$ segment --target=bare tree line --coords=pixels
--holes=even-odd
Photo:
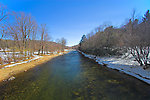
[[[16,57],[15,53],[17,52],[21,53],[18,55],[22,55],[23,59],[29,58],[33,56],[34,52],[38,52],[39,55],[48,54],[49,52],[56,51],[64,51],[66,43],[66,39],[63,38],[59,40],[59,43],[56,43],[51,41],[51,37],[49,35],[48,29],[46,24],[42,24],[39,26],[36,21],[30,14],[26,14],[23,12],[14,12],[8,13],[8,12],[0,3],[0,50],[1,48],[6,55],[8,51],[8,48],[12,53],[13,51],[13,60],[15,63],[18,59],[18,57]],[[9,16],[9,21],[8,19]]]
[[[128,22],[126,24],[119,28],[115,28],[114,26],[108,25],[101,25],[100,27],[96,28],[94,34],[92,32],[86,35],[83,35],[79,44],[79,49],[84,52],[100,56],[104,56],[119,55],[125,52],[126,51],[130,51],[130,52],[138,63],[142,66],[143,65],[145,65],[147,67],[150,63],[150,22],[150,13],[148,9],[147,11],[141,19],[136,18],[136,14],[134,10],[132,14],[132,15]]]

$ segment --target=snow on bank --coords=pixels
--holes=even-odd
[[[42,56],[35,55],[34,58],[31,59],[27,61],[23,61],[18,63],[16,63],[9,65],[4,66],[2,69],[9,67],[12,67],[20,64],[27,63],[28,63],[34,60],[41,58]]]
[[[18,63],[12,62],[11,61],[12,64],[4,66],[4,67],[0,69],[3,69],[8,67],[12,67],[20,64],[28,63],[34,60],[41,58],[43,56],[36,55],[32,55],[35,57],[27,61],[22,61]],[[52,52],[49,52],[49,53],[61,55],[65,53],[59,52],[61,53],[57,53],[56,51]],[[47,54],[45,55],[49,55],[51,54]],[[36,54],[35,51],[34,54]],[[2,56],[4,56],[3,54]],[[0,54],[1,54],[1,53],[0,52]]]
[[[135,60],[134,62],[134,58],[130,57],[125,58],[123,57],[98,57],[94,55],[89,55],[82,52],[81,52],[84,56],[94,60],[100,64],[107,64],[107,67],[110,68],[118,70],[121,72],[123,72],[127,74],[135,77],[149,84],[150,84],[150,68],[149,68],[145,70],[140,66],[139,65]]]

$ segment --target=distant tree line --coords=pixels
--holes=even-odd
[[[150,13],[148,9],[147,11],[141,19],[141,20],[136,18],[135,15],[135,11],[133,11],[132,16],[126,24],[119,28],[115,28],[114,26],[108,25],[102,25],[94,30],[96,31],[94,32],[92,32],[86,35],[83,35],[79,44],[79,50],[80,50],[86,53],[93,54],[99,56],[104,56],[119,55],[125,52],[130,51],[130,52],[136,60],[141,66],[143,65],[148,66],[150,62],[150,21]]]

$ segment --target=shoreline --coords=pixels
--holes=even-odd
[[[142,66],[132,65],[127,65],[119,64],[117,63],[113,64],[113,61],[107,60],[105,58],[105,60],[100,57],[94,55],[86,54],[80,51],[78,52],[81,53],[83,56],[93,60],[99,64],[99,65],[103,65],[103,66],[111,69],[116,70],[119,72],[126,74],[135,78],[149,85],[150,85],[150,69],[146,70],[142,70],[144,69],[140,67]]]
[[[3,69],[0,69],[0,83],[3,82],[7,81],[12,78],[14,79],[16,77],[12,77],[15,75],[20,73],[25,72],[41,64],[45,63],[50,60],[56,57],[61,56],[70,52],[64,52],[63,54],[59,54],[47,55],[41,57],[37,59],[30,61],[32,62],[24,63],[10,67],[7,67]]]

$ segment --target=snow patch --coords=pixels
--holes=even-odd
[[[43,56],[39,56],[35,55],[34,58],[31,59],[27,61],[23,61],[18,63],[16,63],[9,65],[4,66],[2,69],[9,67],[11,67],[21,64],[28,63],[34,60],[41,58]]]

